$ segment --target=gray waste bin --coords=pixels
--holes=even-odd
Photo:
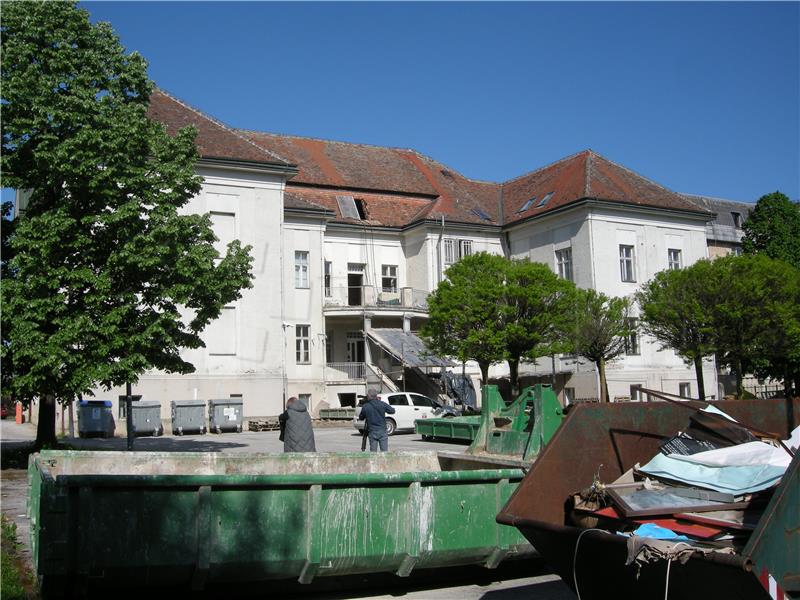
[[[213,399],[208,401],[209,419],[209,429],[219,434],[223,431],[231,431],[242,432],[242,421],[243,403],[242,398],[231,398],[227,399]]]
[[[172,431],[173,435],[182,435],[185,433],[193,432],[204,434],[207,432],[205,402],[201,400],[180,400],[171,402],[171,407]]]
[[[164,430],[161,419],[161,405],[159,401],[139,401],[131,403],[132,432],[136,436],[143,436],[145,435],[158,436],[162,435]]]
[[[112,409],[112,402],[109,400],[82,400],[78,402],[78,429],[79,437],[114,437],[115,425]]]

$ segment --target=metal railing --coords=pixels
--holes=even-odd
[[[335,363],[326,363],[326,379],[329,381],[362,381],[366,379],[365,363],[361,362],[339,362]]]
[[[364,286],[348,286],[330,287],[325,289],[324,307],[329,308],[363,307],[393,309],[409,309],[427,310],[427,291],[419,290],[408,287],[399,288],[395,291],[385,291],[378,286]]]

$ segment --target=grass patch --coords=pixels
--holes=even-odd
[[[4,515],[0,516],[2,538],[0,546],[0,566],[1,580],[0,596],[5,600],[26,600],[39,597],[35,591],[34,578],[22,560],[19,554],[20,545],[16,537],[16,525]]]

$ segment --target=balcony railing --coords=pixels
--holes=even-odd
[[[326,363],[326,379],[329,381],[363,381],[366,377],[365,363],[361,362],[341,362],[337,363]]]
[[[408,309],[427,310],[427,291],[419,290],[408,287],[400,288],[396,291],[385,291],[377,286],[341,286],[325,288],[324,307],[331,308],[362,307],[392,309]]]

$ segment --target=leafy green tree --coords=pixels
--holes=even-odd
[[[640,306],[640,321],[643,331],[662,343],[662,348],[670,347],[689,364],[693,364],[697,376],[699,398],[705,398],[702,358],[714,355],[714,327],[712,314],[715,292],[712,286],[714,267],[709,260],[701,260],[684,269],[662,271],[644,285],[636,295],[636,299]]]
[[[712,315],[718,364],[729,367],[735,373],[737,397],[743,394],[742,378],[745,373],[757,370],[782,378],[797,378],[800,359],[800,317],[798,297],[799,271],[784,261],[772,259],[762,254],[724,257],[713,262],[714,272],[707,284],[717,290],[712,306]]]
[[[630,319],[630,302],[627,298],[609,297],[602,293],[591,289],[579,289],[572,314],[563,333],[564,339],[568,341],[574,352],[594,362],[598,369],[600,380],[600,396],[602,402],[608,402],[609,398],[606,374],[606,363],[624,352],[626,339],[631,334]]]
[[[783,260],[800,269],[800,204],[791,202],[787,196],[777,191],[761,197],[742,226],[745,235],[742,241],[742,247],[745,254],[762,253],[772,258]]]
[[[126,54],[109,24],[91,25],[86,11],[64,2],[16,2],[3,5],[2,34],[2,167],[5,185],[30,191],[29,201],[10,241],[14,254],[9,266],[12,275],[2,280],[3,325],[11,323],[2,355],[14,363],[13,391],[23,400],[40,399],[37,445],[55,441],[55,401],[65,402],[100,385],[106,387],[135,382],[143,371],[154,368],[177,373],[191,372],[194,367],[180,357],[180,349],[202,347],[201,332],[226,304],[238,298],[252,280],[250,250],[233,241],[221,259],[213,246],[215,240],[208,215],[183,215],[181,210],[201,187],[193,169],[197,158],[193,130],[183,130],[173,137],[145,116],[152,85],[147,76],[145,61],[137,53]]]
[[[434,352],[442,355],[455,357],[462,361],[475,360],[481,369],[482,381],[486,385],[490,365],[500,361],[505,357],[505,337],[502,327],[501,305],[507,260],[501,256],[484,253],[476,253],[461,260],[450,267],[446,273],[447,277],[429,297],[428,302],[429,318],[422,330],[428,346]]]
[[[526,259],[508,261],[505,270],[505,282],[501,303],[505,353],[509,365],[511,388],[516,391],[518,387],[518,366],[522,359],[534,361],[540,357],[563,351],[563,344],[559,337],[559,331],[563,331],[577,292],[573,283],[557,276],[544,264],[531,262]]]

